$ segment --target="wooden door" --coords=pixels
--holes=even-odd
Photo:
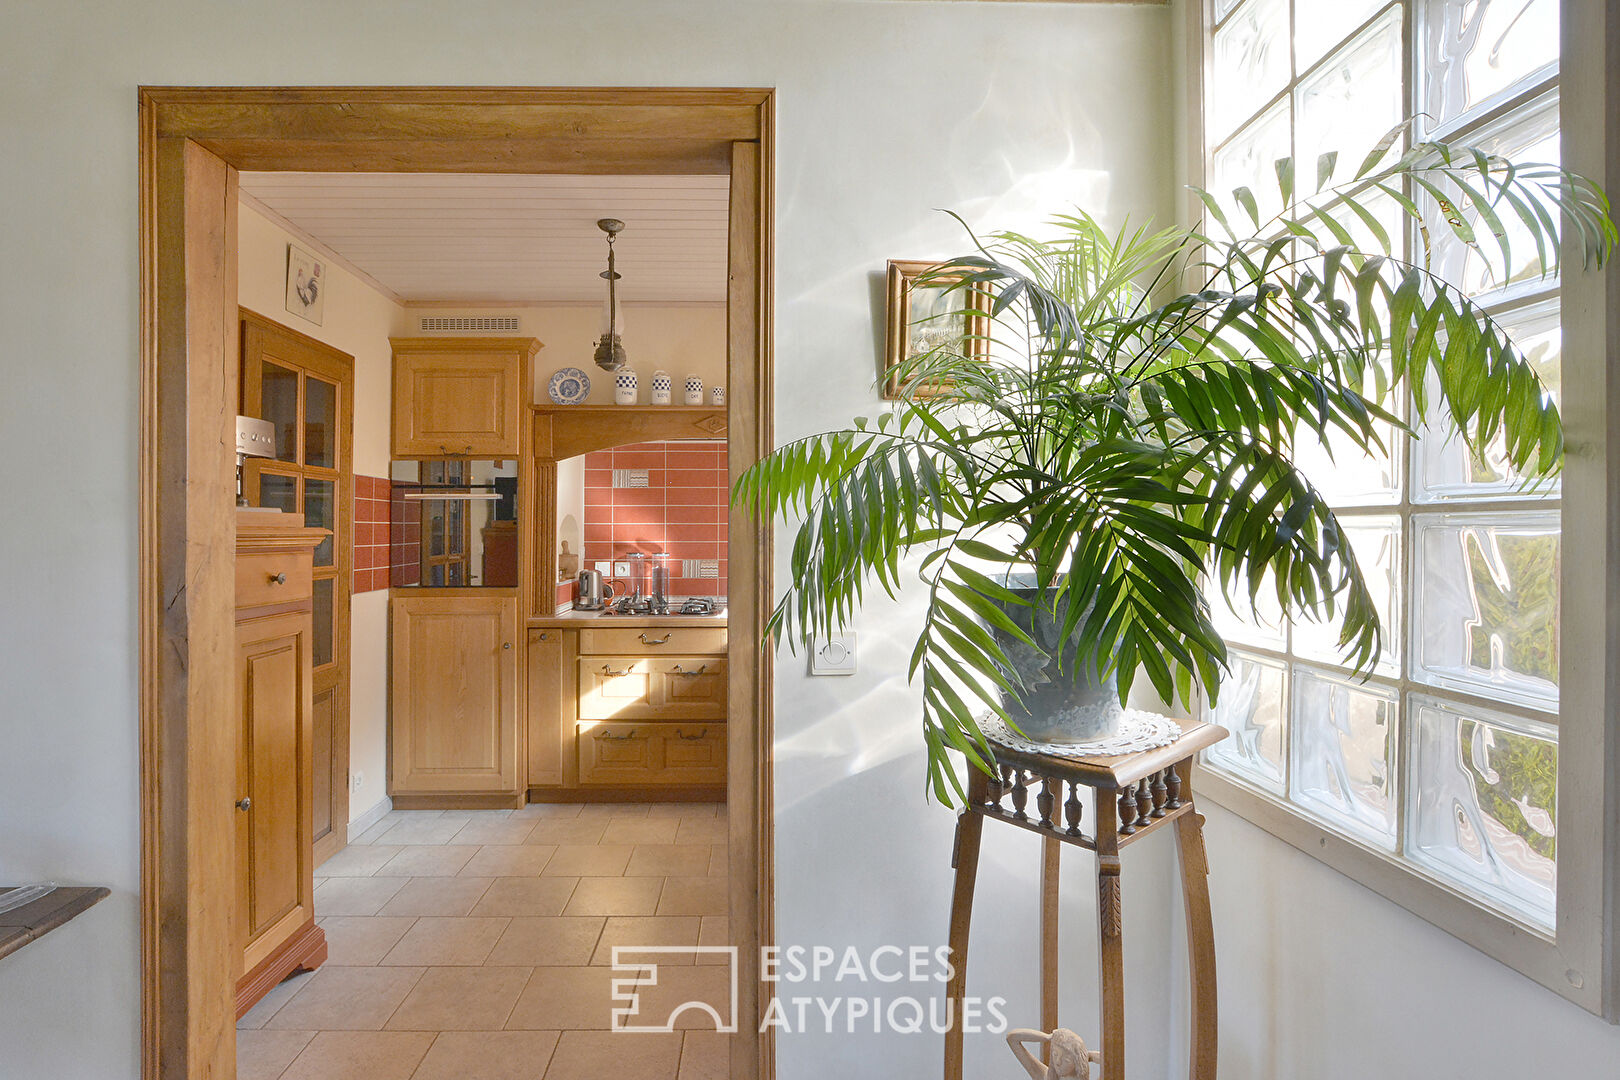
[[[308,526],[330,529],[334,536],[315,549],[313,577],[314,734],[312,744],[314,791],[312,838],[318,864],[345,846],[349,809],[349,644],[353,551],[353,484],[352,443],[354,360],[350,356],[244,309],[240,314],[242,354],[242,414],[272,421],[276,430],[276,456],[272,459],[247,459],[242,486],[250,504],[303,513]]]
[[[312,820],[313,778],[310,770],[313,723],[311,715],[312,681],[308,676],[313,636],[309,613],[300,612],[245,620],[237,628],[237,676],[241,706],[237,779],[238,917],[241,948],[238,978],[251,971],[293,933],[313,920],[313,849],[308,839]]]
[[[471,792],[514,795],[519,791],[521,742],[516,722],[518,615],[515,596],[398,596],[392,600],[392,686],[390,794],[399,795]]]
[[[519,345],[506,339],[421,341],[417,339],[394,339],[393,450],[395,457],[463,456],[508,459],[519,457],[521,412],[528,395],[522,385],[523,363]]]

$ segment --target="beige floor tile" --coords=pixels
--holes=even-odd
[[[478,845],[438,844],[403,846],[399,853],[376,871],[375,876],[413,877],[454,876],[481,850]]]
[[[364,877],[360,878],[330,878],[314,891],[314,901],[316,916],[373,916],[405,884],[405,879],[393,877]]]
[[[728,822],[723,818],[681,818],[675,843],[686,844],[704,843],[721,844],[728,842]]]
[[[561,914],[578,881],[576,877],[502,877],[495,879],[470,913],[482,916],[556,916]]]
[[[408,1080],[427,1052],[433,1040],[433,1034],[424,1032],[321,1031],[284,1074],[283,1080]]]
[[[544,873],[555,876],[612,876],[622,874],[633,851],[633,845],[562,845],[557,847],[555,853],[547,863]]]
[[[650,805],[648,816],[652,818],[714,817],[718,804],[708,803],[655,803]]]
[[[712,966],[661,966],[656,984],[639,988],[637,1018],[629,1022],[662,1025],[673,1018],[673,1026],[678,1030],[716,1031],[716,1015],[722,1023],[731,1021],[731,974],[728,968]],[[711,1007],[716,1012],[712,1015],[703,1006]]]
[[[607,1029],[612,1026],[613,1002],[611,984],[614,974],[611,967],[537,967],[507,1022],[508,1030],[552,1030]]]
[[[604,844],[626,843],[633,844],[673,844],[682,818],[660,818],[640,817],[636,818],[615,818],[610,821],[600,841]]]
[[[486,877],[422,877],[412,879],[379,910],[379,916],[467,916],[494,879]]]
[[[237,1032],[237,1080],[276,1080],[315,1036],[315,1031],[271,1030],[248,1030]]]
[[[313,978],[314,972],[301,972],[290,977],[274,987],[242,1017],[236,1022],[238,1030],[251,1030],[263,1028],[273,1015]]]
[[[386,1024],[387,1030],[449,1031],[501,1030],[530,977],[531,969],[526,967],[435,967],[427,970]]]
[[[343,967],[323,965],[305,986],[269,1020],[268,1028],[324,1031],[341,1030],[380,1030],[422,974],[422,968]]]
[[[637,846],[624,872],[624,876],[702,876],[708,873],[712,857],[711,847],[707,845],[654,844],[646,846]]]
[[[384,965],[403,965],[472,966],[481,965],[507,927],[508,920],[504,918],[489,918],[423,917],[418,920],[380,963]]]
[[[729,846],[724,843],[711,845],[712,853],[708,871],[711,876],[726,876],[729,871]]]
[[[684,1034],[679,1070],[677,1080],[725,1080],[729,1075],[730,1035],[718,1032],[702,1031],[689,1031]]]
[[[521,845],[499,845],[484,847],[461,869],[463,876],[495,877],[511,877],[532,876],[541,874],[556,850],[553,846],[544,844],[525,844]]]
[[[700,919],[693,917],[617,917],[608,918],[592,959],[594,965],[612,964],[615,947],[633,950],[626,958],[626,963],[649,963],[684,965],[693,963],[693,953],[649,954],[632,952],[639,946],[693,946],[699,941]]]
[[[728,911],[728,878],[703,876],[699,877],[671,877],[666,879],[657,907],[657,915],[725,915]]]
[[[475,819],[462,828],[453,838],[452,843],[482,845],[492,844],[503,845],[523,844],[537,823],[533,818],[508,818],[500,819]]]
[[[326,936],[329,950],[327,963],[336,966],[375,966],[416,920],[412,917],[352,916],[330,916],[322,919],[320,924]]]
[[[603,928],[604,917],[514,917],[500,939],[485,960],[486,966],[507,965],[573,966],[589,964]]]
[[[386,816],[359,834],[348,839],[348,843],[350,847],[357,845],[370,845],[378,842],[385,833],[393,828],[398,820],[391,820]]]
[[[512,818],[554,819],[559,818],[574,818],[578,816],[582,803],[530,803],[523,807],[512,811]]]
[[[581,876],[564,912],[569,915],[651,915],[656,912],[662,883],[660,878],[595,877]]]
[[[370,876],[403,849],[396,845],[370,844],[356,845],[351,843],[316,868],[316,874],[322,877],[345,877]]]
[[[725,916],[704,916],[701,920],[701,927],[698,941],[700,945],[724,947],[733,945],[729,932],[729,918]],[[719,965],[723,966],[731,963],[730,957],[723,953],[699,953],[695,959],[696,964]]]
[[[583,805],[580,814],[581,818],[600,818],[605,819],[629,817],[646,817],[649,811],[649,803],[599,803]]]
[[[576,1030],[563,1032],[546,1074],[546,1080],[603,1080],[610,1076],[615,1080],[672,1080],[677,1074],[681,1049],[681,1035],[673,1033],[621,1033]]]
[[[383,835],[381,842],[397,845],[447,844],[471,819],[464,814],[451,816],[439,812],[437,816],[430,818],[411,817],[401,821]],[[418,813],[436,813],[432,812],[413,812]]]
[[[447,1031],[436,1039],[412,1080],[542,1080],[558,1040],[558,1031],[509,1031],[471,1032]]]
[[[582,845],[592,845],[600,842],[610,820],[601,818],[581,819],[575,817],[539,818],[527,839],[527,844]]]

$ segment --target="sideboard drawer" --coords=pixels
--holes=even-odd
[[[602,628],[593,627],[579,631],[580,653],[585,654],[655,654],[722,655],[726,652],[727,632],[724,627]]]
[[[583,784],[628,785],[718,785],[726,783],[726,726],[719,723],[607,723],[580,723],[578,730],[579,783]]]
[[[725,657],[678,655],[645,656],[600,654],[578,659],[579,715],[580,720],[724,720],[727,707],[727,669]]]
[[[312,594],[312,568],[308,553],[276,552],[238,553],[235,562],[235,605],[240,608],[256,607],[308,600]]]

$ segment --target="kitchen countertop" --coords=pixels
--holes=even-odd
[[[701,628],[726,628],[728,615],[723,612],[717,615],[703,616],[660,615],[616,615],[593,611],[569,610],[549,616],[531,617],[526,625],[534,627],[579,629],[588,626],[607,628],[621,627],[631,629],[691,626]]]

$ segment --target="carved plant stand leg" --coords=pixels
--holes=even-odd
[[[957,818],[954,866],[955,878],[950,921],[949,942],[953,972],[947,986],[947,1007],[950,1011],[946,1037],[945,1080],[963,1080],[963,1044],[962,1005],[965,994],[969,933],[984,817],[971,808],[984,804],[988,782],[982,772],[971,770],[968,788],[969,808],[961,812]]]
[[[1105,790],[1098,796],[1097,849],[1097,874],[1101,1024],[1102,1080],[1125,1080],[1123,919],[1117,822],[1113,804]]]
[[[1188,938],[1191,1013],[1190,1080],[1214,1080],[1216,1074],[1218,1033],[1215,958],[1208,880],[1208,868],[1202,831],[1203,817],[1195,811],[1178,819],[1176,832]]]

